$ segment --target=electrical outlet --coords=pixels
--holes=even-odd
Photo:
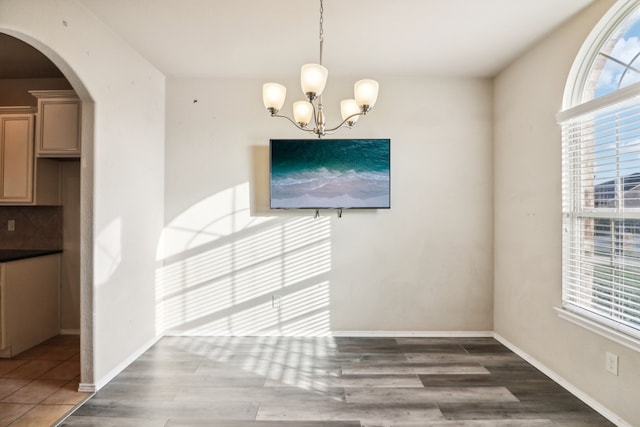
[[[279,307],[281,303],[281,296],[279,295],[272,295],[272,307],[275,308]]]
[[[15,220],[11,220],[13,219],[9,220],[8,219],[7,230],[11,232],[15,231]]]
[[[618,376],[618,363],[619,359],[618,356],[608,352],[606,354],[606,359],[605,366],[606,370],[614,375]]]

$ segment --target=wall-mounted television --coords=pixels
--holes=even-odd
[[[390,208],[390,139],[270,139],[270,208],[275,209],[352,209],[356,208],[385,209]]]

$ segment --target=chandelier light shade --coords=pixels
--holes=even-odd
[[[301,87],[303,92],[307,97],[309,99],[314,99],[322,94],[326,85],[328,75],[328,71],[324,66],[317,64],[304,64],[301,69]]]
[[[308,125],[311,121],[313,117],[313,106],[310,102],[306,101],[296,101],[293,105],[293,112],[295,121],[299,126],[304,127]]]
[[[359,118],[360,108],[357,103],[355,99],[347,99],[341,101],[341,115],[343,120],[347,120],[347,126],[352,127]]]
[[[358,80],[354,85],[355,100],[360,109],[367,112],[374,106],[377,100],[379,84],[374,80],[368,79]]]
[[[301,69],[301,87],[306,100],[293,102],[293,120],[285,115],[278,114],[284,104],[286,96],[286,87],[277,83],[267,83],[263,85],[263,100],[265,107],[272,117],[278,117],[287,119],[299,129],[303,131],[312,133],[320,137],[331,134],[344,127],[350,128],[354,126],[360,116],[365,115],[371,110],[377,101],[379,86],[377,81],[369,79],[360,80],[354,84],[354,99],[346,99],[341,102],[341,116],[343,121],[338,125],[332,128],[326,127],[322,95],[328,79],[328,70],[322,64],[324,35],[323,24],[323,0],[320,0],[320,60],[318,64],[304,64]]]
[[[285,101],[286,95],[286,87],[280,84],[276,83],[267,83],[263,85],[263,101],[266,108],[273,114],[274,114],[280,111]]]

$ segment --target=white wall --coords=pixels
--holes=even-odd
[[[122,366],[132,354],[148,345],[155,338],[155,252],[163,222],[164,134],[164,78],[158,71],[74,0],[61,0],[53,2],[34,0],[0,0],[0,30],[29,43],[43,52],[60,68],[83,100],[83,154],[81,175],[82,183],[82,251],[83,345],[82,382],[100,385]]]
[[[81,257],[80,246],[80,160],[65,160],[60,162],[60,202],[63,207],[63,251],[61,255],[60,276],[60,329],[65,332],[74,332],[80,330],[80,261]]]
[[[614,2],[609,0],[597,2],[536,45],[495,79],[495,187],[495,331],[583,392],[587,396],[633,425],[640,425],[637,396],[640,389],[640,354],[593,334],[558,317],[552,308],[561,306],[561,135],[554,116],[561,109],[565,82],[574,59],[583,42],[598,20]],[[605,351],[620,355],[620,377],[605,372]]]
[[[167,79],[167,93],[165,279],[162,308],[167,318],[164,326],[172,333],[225,334],[323,334],[331,331],[492,331],[492,86],[486,79],[380,78],[381,92],[377,106],[350,131],[345,130],[333,137],[391,138],[392,206],[390,210],[346,211],[340,220],[333,211],[323,211],[321,219],[313,221],[312,212],[268,211],[268,139],[306,137],[284,120],[270,118],[261,103],[262,80]],[[323,97],[332,123],[340,100],[352,90],[352,80],[333,76]],[[289,80],[288,111],[299,90],[299,82]],[[271,295],[283,296],[280,308],[271,308]]]

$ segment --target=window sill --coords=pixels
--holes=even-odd
[[[559,317],[572,323],[613,341],[630,349],[640,352],[640,339],[630,335],[626,334],[604,324],[599,321],[597,321],[587,314],[581,314],[565,309],[566,308],[554,307]]]

